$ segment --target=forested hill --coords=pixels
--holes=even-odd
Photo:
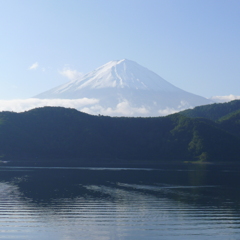
[[[217,122],[217,126],[234,135],[238,137],[240,137],[240,100],[236,100],[226,103],[218,103],[196,107],[193,109],[189,109],[181,112],[179,113],[187,117],[194,118],[204,118],[209,119],[215,121],[216,124]]]
[[[181,112],[179,113],[185,116],[193,118],[200,117],[209,119],[215,121],[221,119],[221,118],[240,110],[240,100],[236,100],[226,103],[218,103],[200,106],[196,107],[192,109],[188,109]]]
[[[179,114],[175,114],[164,117],[144,118],[137,118],[94,116],[83,113],[73,109],[69,109],[58,107],[45,107],[31,110],[23,113],[5,112],[0,112],[0,153],[2,160],[19,161],[29,161],[33,163],[41,161],[51,161],[56,160],[67,165],[71,161],[78,161],[80,166],[82,161],[88,162],[117,163],[123,161],[130,163],[142,162],[150,163],[196,161],[209,162],[236,162],[240,161],[240,130],[238,121],[239,115],[234,110],[234,114],[224,118],[221,121],[215,122],[211,120],[202,118],[190,118]]]

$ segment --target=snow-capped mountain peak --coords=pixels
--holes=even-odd
[[[166,81],[162,78],[153,72],[141,66],[135,62],[127,59],[124,59],[116,61],[111,61],[105,64],[91,72],[86,74],[79,79],[74,81],[72,81],[55,89],[55,93],[61,93],[65,91],[74,90],[79,90],[85,88],[91,89],[110,88],[126,88],[146,90],[176,91],[180,90],[179,89]]]
[[[77,79],[35,96],[36,98],[53,99],[83,99],[85,103],[88,100],[94,100],[95,105],[83,107],[83,106],[77,108],[82,111],[94,114],[129,116],[156,116],[185,109],[196,106],[210,103],[211,101],[199,96],[187,92],[176,87],[165,80],[155,73],[131,60],[123,59],[121,60],[111,61],[88,73]]]

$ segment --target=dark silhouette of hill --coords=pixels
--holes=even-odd
[[[229,113],[228,117],[223,118],[218,122],[202,118],[190,118],[179,114],[175,114],[164,117],[144,118],[111,117],[103,116],[94,116],[83,113],[73,109],[68,109],[60,107],[45,107],[31,110],[23,113],[5,112],[0,112],[0,154],[3,160],[8,160],[12,163],[28,161],[32,164],[43,163],[53,163],[56,165],[67,165],[73,162],[84,165],[92,165],[100,163],[108,165],[121,163],[138,165],[136,164],[141,163],[150,164],[191,161],[212,162],[238,162],[240,154],[240,135],[233,130],[238,126],[238,132],[240,133],[240,127],[238,121],[239,117],[239,113]],[[223,113],[218,115],[222,117]]]
[[[192,109],[185,110],[183,111],[179,113],[183,115],[192,118],[202,118],[209,119],[215,122],[219,128],[220,128],[240,138],[240,100],[235,100],[227,103],[223,103],[213,104],[202,106],[196,107]]]
[[[236,136],[240,137],[240,110],[237,110],[219,119],[219,125],[224,129],[230,133]]]
[[[188,117],[195,118],[200,117],[209,119],[214,121],[218,120],[223,117],[234,112],[239,110],[240,108],[240,100],[236,100],[226,103],[218,103],[200,106],[196,107],[192,109],[188,109],[180,112],[180,114],[181,114]]]

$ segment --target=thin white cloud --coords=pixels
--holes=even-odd
[[[100,115],[113,116],[118,116],[137,117],[153,117],[166,116],[180,111],[183,110],[171,108],[159,109],[158,111],[149,109],[143,106],[139,108],[133,107],[132,107],[126,102],[121,102],[115,107],[117,108],[105,108],[101,106],[98,104],[82,108],[80,110],[89,114],[95,115],[102,114]]]
[[[65,69],[64,67],[62,71],[60,71],[60,73],[61,75],[68,78],[70,80],[76,80],[83,76],[83,73],[76,71],[78,70],[73,70],[69,68],[65,67]]]
[[[31,98],[29,99],[24,99],[4,100],[0,100],[0,111],[8,111],[21,112],[29,110],[35,108],[47,106],[57,106],[69,108],[81,109],[82,107],[98,103],[98,99],[81,98],[83,99],[43,99]]]
[[[36,70],[37,69],[39,65],[38,62],[36,62],[32,64],[29,68],[29,70]]]
[[[158,111],[160,117],[161,116],[165,116],[181,111],[179,109],[167,108],[163,109]]]
[[[193,107],[186,101],[183,100],[179,102],[181,103],[178,105],[178,109],[180,110],[189,108]]]
[[[235,96],[237,95],[229,94],[231,95],[223,96],[214,96],[210,98],[212,100],[216,102],[227,102],[235,100],[240,99],[240,96]]]
[[[129,101],[124,101],[117,104],[116,108],[111,108],[109,107],[105,108],[99,105],[99,104],[88,107],[85,107],[80,110],[82,111],[91,114],[95,115],[102,114],[100,115],[113,116],[126,116],[130,117],[139,116],[148,116],[149,112],[145,107],[138,107],[140,108],[129,106],[131,105],[127,102]]]
[[[126,100],[116,105],[116,107],[105,107],[101,106],[98,99],[83,98],[81,99],[43,99],[32,98],[28,99],[24,99],[4,100],[0,100],[0,111],[4,111],[23,112],[32,109],[47,106],[56,106],[69,108],[73,108],[86,113],[94,115],[116,116],[139,117],[145,117],[164,116],[175,113],[180,111],[180,109],[167,108],[165,109],[159,109],[158,111],[149,109],[143,106],[139,107],[132,107]]]

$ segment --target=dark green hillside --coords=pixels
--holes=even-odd
[[[192,109],[185,110],[179,113],[182,114],[182,115],[193,118],[201,117],[202,118],[206,118],[215,121],[227,115],[239,110],[240,108],[240,100],[236,100],[226,103],[218,103],[201,106],[196,107],[193,109]]]
[[[127,159],[147,159],[157,155],[159,143],[164,142],[164,137],[173,127],[171,123],[164,118],[152,118],[148,119],[142,118],[113,118],[101,116],[93,116],[82,113],[72,109],[46,107],[32,110],[28,112],[20,113],[19,114],[7,112],[0,114],[0,118],[2,121],[0,128],[0,144],[1,154],[7,157],[42,158],[105,158],[110,159],[114,158]]]
[[[230,133],[234,135],[239,137],[240,139],[240,110],[239,110],[225,116],[219,120],[219,123],[220,127],[224,129]]]
[[[213,121],[217,124],[216,126],[240,138],[240,100],[236,100],[226,103],[213,104],[209,105],[201,106],[191,109],[186,110],[179,113],[185,116],[193,118],[204,118],[204,122],[205,121],[209,120],[209,124],[212,120]]]
[[[173,150],[173,155],[177,152],[186,159],[201,161],[208,161],[212,162],[219,161],[219,162],[226,161],[238,161],[240,152],[238,149],[240,145],[240,139],[227,132],[223,129],[219,128],[218,124],[205,119],[199,119],[179,118],[179,120],[175,127],[171,132],[171,138],[168,147]]]
[[[146,118],[131,118],[121,117],[117,118],[101,116],[92,116],[73,109],[69,109],[58,107],[44,107],[22,113],[0,112],[0,154],[4,160],[19,161],[27,160],[33,163],[44,160],[50,161],[58,159],[58,162],[66,164],[70,161],[78,161],[79,163],[84,160],[90,163],[98,162],[107,163],[118,163],[124,160],[130,163],[141,161],[150,163],[195,161],[224,162],[240,161],[240,139],[230,131],[228,131],[225,125],[229,125],[229,130],[233,124],[229,119],[233,119],[233,117],[227,118],[220,123],[216,123],[207,119],[197,118],[192,119],[179,114],[174,114],[166,117]]]

